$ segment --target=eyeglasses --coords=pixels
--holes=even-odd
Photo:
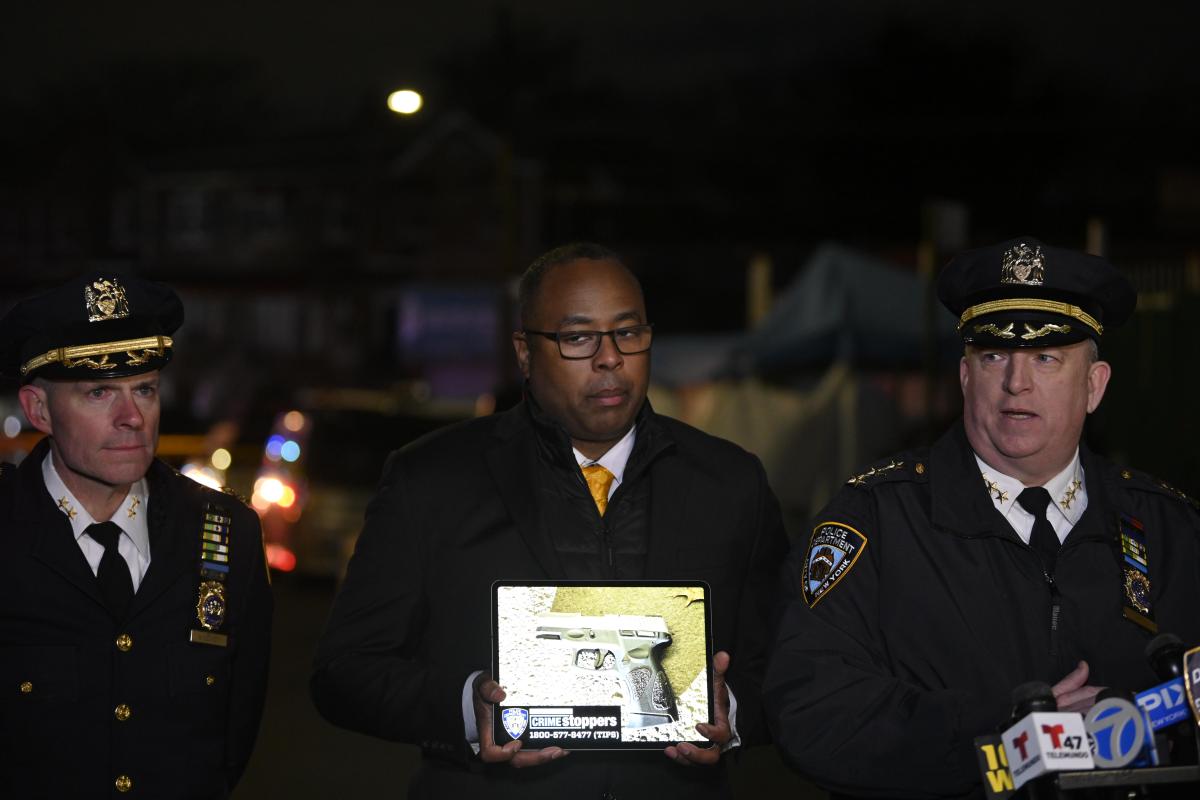
[[[579,360],[592,358],[598,353],[604,336],[611,336],[617,351],[624,355],[632,355],[646,352],[651,348],[653,324],[643,324],[604,331],[572,331],[554,332],[524,329],[522,333],[542,336],[556,342],[562,359]]]

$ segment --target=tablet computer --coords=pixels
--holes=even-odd
[[[498,746],[519,739],[531,748],[558,746],[568,749],[661,749],[675,742],[692,742],[700,746],[711,744],[696,731],[697,722],[713,723],[712,653],[708,586],[702,582],[497,582],[492,585],[492,674],[505,690],[507,698],[493,709],[493,737]]]

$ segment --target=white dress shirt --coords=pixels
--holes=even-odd
[[[1047,510],[1047,517],[1061,544],[1081,518],[1087,506],[1087,496],[1083,469],[1081,465],[1077,448],[1071,462],[1059,473],[1044,485],[1052,500]],[[976,460],[992,501],[1024,543],[1029,543],[1035,518],[1017,502],[1017,498],[1026,486],[1019,481],[989,466],[976,455]]]
[[[597,464],[603,467],[613,474],[614,478],[608,490],[608,496],[610,500],[617,488],[622,482],[629,457],[636,441],[636,424],[614,445],[598,459],[589,459],[578,450],[573,448],[575,458],[581,469],[585,467]]]
[[[151,560],[147,516],[149,499],[147,482],[143,478],[131,485],[129,492],[109,521],[118,525],[122,532],[118,540],[118,551],[128,565],[134,591],[136,592],[150,564]],[[96,575],[105,547],[85,533],[88,526],[97,522],[68,489],[54,466],[52,453],[48,453],[42,463],[42,474],[47,491],[70,523],[75,539],[92,571]]]

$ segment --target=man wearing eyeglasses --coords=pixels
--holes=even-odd
[[[389,460],[317,654],[311,690],[319,710],[334,724],[423,747],[422,767],[410,787],[410,797],[728,797],[722,753],[763,739],[764,729],[758,700],[777,566],[787,547],[778,507],[758,460],[735,446],[655,413],[646,400],[653,336],[639,283],[614,253],[597,245],[577,244],[555,249],[534,262],[520,283],[521,330],[512,335],[517,360],[526,381],[524,402],[507,412],[439,431],[397,452]],[[504,699],[504,690],[484,672],[490,660],[490,585],[495,580],[706,580],[710,585],[716,703],[714,724],[696,726],[713,746],[672,745],[656,753],[575,754],[556,747],[522,750],[518,741],[497,747],[491,735],[491,705]]]

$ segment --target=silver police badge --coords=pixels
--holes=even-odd
[[[129,317],[130,311],[124,289],[116,280],[108,279],[100,279],[85,287],[84,293],[89,322],[104,321]]]
[[[850,570],[865,548],[867,541],[866,537],[850,526],[835,522],[825,522],[815,528],[811,537],[802,577],[802,590],[806,603],[812,608]]]
[[[527,709],[521,708],[507,708],[502,710],[501,716],[504,729],[514,740],[519,739],[528,727],[529,713]]]
[[[1032,247],[1022,242],[1004,252],[1002,259],[1002,266],[1001,283],[1039,286],[1044,284],[1044,260],[1040,246]]]

